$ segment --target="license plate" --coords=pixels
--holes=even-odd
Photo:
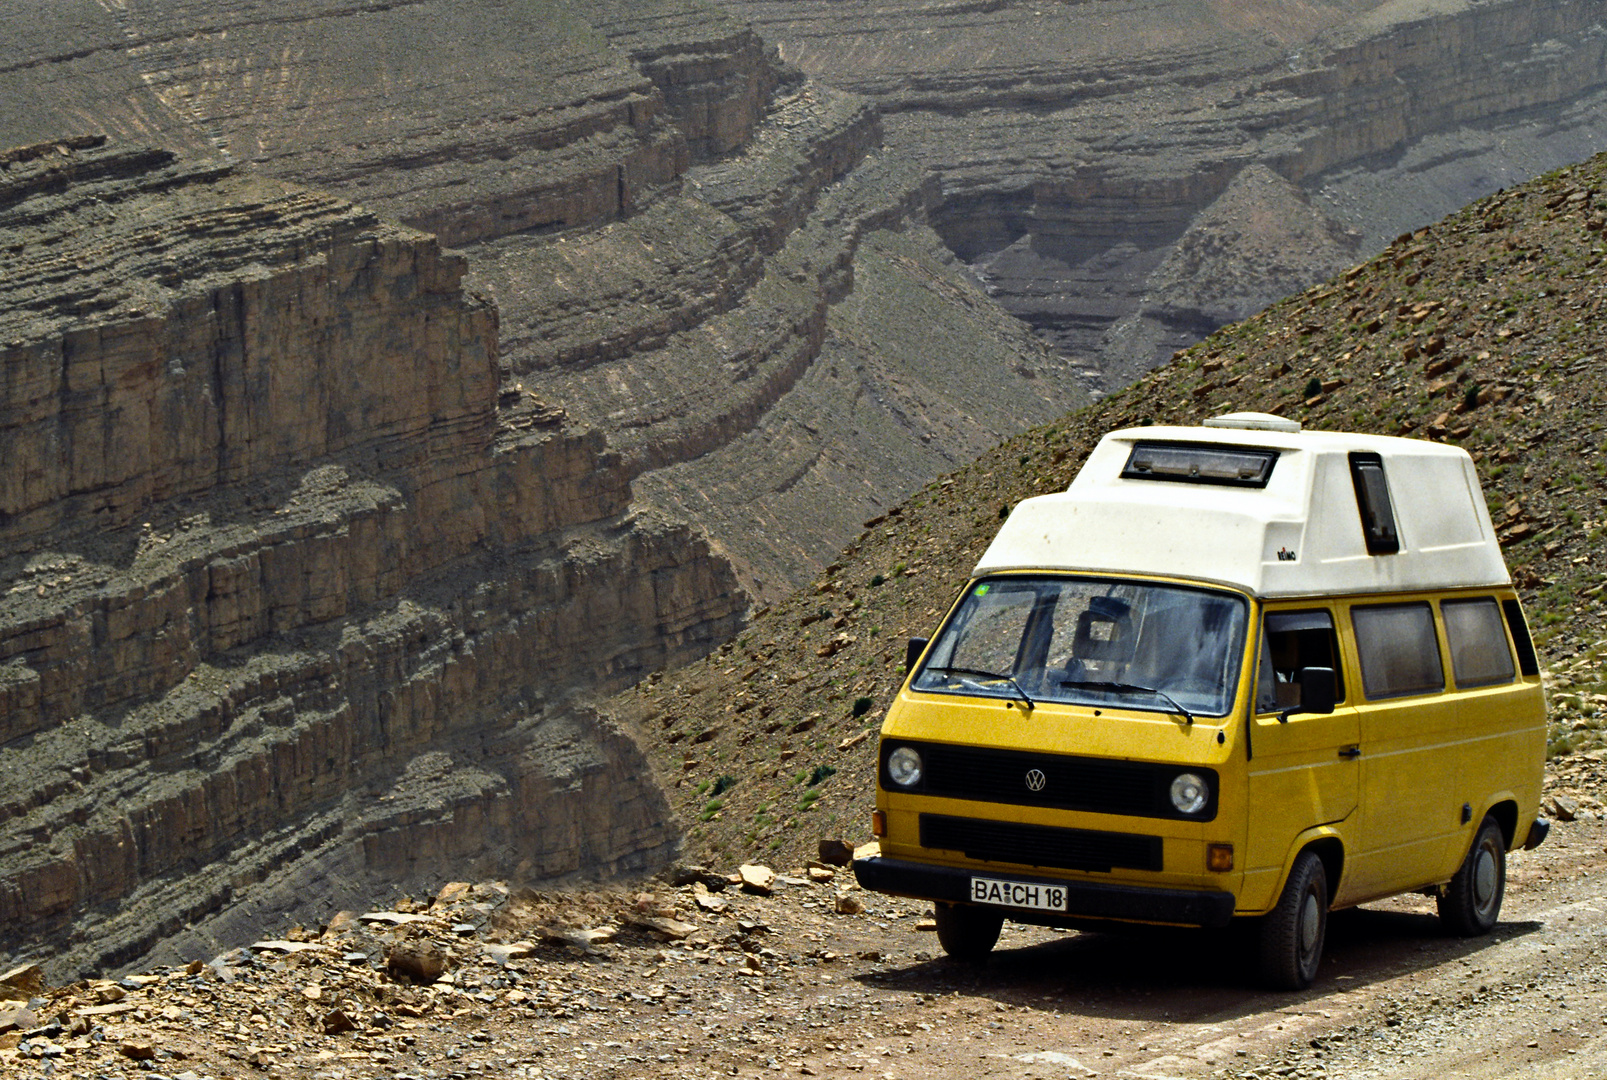
[[[970,899],[975,903],[1050,911],[1065,911],[1067,906],[1066,889],[1061,886],[978,877],[971,878]]]

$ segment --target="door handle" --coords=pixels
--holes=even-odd
[[[1352,745],[1341,748],[1338,752],[1339,757],[1347,759],[1355,759],[1361,757],[1361,752],[1358,745]]]

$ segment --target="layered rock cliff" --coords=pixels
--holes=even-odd
[[[1196,4],[1171,0],[991,3],[727,0],[723,6],[745,18],[815,80],[871,97],[883,109],[888,153],[923,162],[941,179],[942,197],[931,213],[939,231],[999,302],[1084,366],[1095,385],[1114,390],[1215,327],[1307,286],[1483,194],[1607,147],[1607,25],[1601,6],[1584,0],[1347,0]]]
[[[238,938],[265,908],[318,911],[439,873],[497,873],[528,880],[651,867],[679,837],[635,743],[575,701],[700,654],[738,629],[750,595],[777,595],[901,494],[1011,432],[1084,399],[1059,360],[982,297],[923,221],[933,191],[921,169],[878,161],[879,115],[861,98],[805,84],[744,25],[692,0],[520,4],[145,3],[56,5],[38,20],[0,11],[0,143],[18,143],[0,176],[5,384],[0,560],[0,742],[18,763],[0,794],[0,951],[51,950],[59,971],[120,964],[160,941]]]
[[[263,908],[338,902],[445,865],[536,877],[645,866],[671,849],[676,832],[632,742],[571,701],[697,654],[739,626],[746,600],[782,596],[903,496],[1006,436],[1120,384],[1208,329],[1326,274],[1476,193],[1602,144],[1603,35],[1599,6],[1579,0],[1148,0],[1114,3],[623,0],[208,0],[67,0],[0,13],[0,147],[14,146],[0,175],[0,346],[6,362],[0,488],[0,745],[19,762],[0,794],[0,950],[61,941],[63,967],[115,964],[172,932],[226,938]]]
[[[296,0],[279,4],[68,0],[42,18],[0,12],[0,95],[17,106],[0,117],[0,144],[31,143],[87,130],[249,163],[254,171],[326,189],[435,235],[465,253],[474,285],[494,295],[502,316],[501,375],[508,389],[532,390],[603,433],[643,497],[677,518],[702,518],[752,594],[772,598],[803,579],[873,516],[941,469],[955,466],[1005,435],[1087,399],[1063,362],[980,298],[924,224],[934,189],[920,167],[879,157],[880,115],[864,98],[805,83],[748,25],[703,0],[550,0],[512,5],[491,0],[421,0],[406,4]],[[855,286],[857,257],[867,236],[908,245],[901,260],[872,260],[889,287],[932,298],[966,295],[940,350],[971,356],[978,374],[963,394],[929,367],[930,336],[882,338],[873,349],[842,345],[831,314]],[[742,445],[765,444],[759,468]],[[851,426],[819,419],[852,410]]]
[[[385,885],[415,885],[472,870],[532,879],[655,867],[674,849],[678,834],[635,742],[565,705],[569,693],[618,687],[704,652],[739,626],[746,604],[726,565],[687,527],[632,512],[628,471],[599,435],[498,379],[496,309],[461,284],[466,265],[427,236],[327,195],[156,151],[118,149],[82,139],[8,152],[0,162],[0,355],[6,381],[0,416],[0,736],[8,759],[0,801],[0,951],[47,950],[60,971],[125,963],[175,932],[226,938],[263,906],[314,915]]]
[[[88,130],[247,161],[264,173],[330,189],[464,248],[477,282],[495,293],[505,321],[503,371],[606,433],[655,504],[707,522],[755,595],[777,597],[931,469],[962,462],[981,445],[1126,381],[1214,327],[1314,281],[1476,195],[1607,145],[1607,29],[1589,0],[1296,0],[1144,2],[651,0],[349,2],[296,0],[283,4],[68,0],[45,13],[0,13],[0,94],[17,106],[0,120],[0,143],[25,143]],[[927,375],[930,335],[884,335],[868,350],[831,326],[861,272],[902,275],[891,294],[941,297],[979,285],[1053,349],[1036,349],[978,304],[944,341],[980,370],[955,406],[953,384]],[[864,241],[903,234],[909,261],[874,258]],[[845,472],[863,481],[800,517],[796,492],[842,491]],[[821,428],[806,417],[851,406],[865,422]],[[954,275],[927,227],[970,268],[971,284]],[[819,387],[835,354],[840,380]]]

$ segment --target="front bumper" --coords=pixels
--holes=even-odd
[[[1007,877],[1011,880],[1058,886],[1068,890],[1068,908],[1064,915],[1024,909],[1010,909],[1010,917],[1016,921],[1052,925],[1075,920],[1100,919],[1206,927],[1227,927],[1235,910],[1235,895],[1224,891],[1142,887],[1029,876],[1012,873],[990,873],[985,876]],[[937,901],[961,903],[969,902],[972,871],[875,856],[853,861],[856,880],[864,889]]]

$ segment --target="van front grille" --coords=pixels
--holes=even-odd
[[[1103,872],[1117,868],[1160,871],[1163,864],[1163,846],[1161,837],[1043,826],[927,814],[921,814],[918,821],[921,847],[961,852],[969,859],[1012,863],[1029,866]]]
[[[1201,766],[1178,766],[980,747],[883,739],[883,787],[931,796],[1096,813],[1202,821],[1213,821],[1217,806],[1217,773]],[[917,748],[924,759],[923,775],[916,788],[895,787],[885,772],[885,757],[899,744]],[[1176,775],[1187,770],[1207,780],[1208,804],[1195,814],[1182,814],[1173,804],[1168,791]]]

